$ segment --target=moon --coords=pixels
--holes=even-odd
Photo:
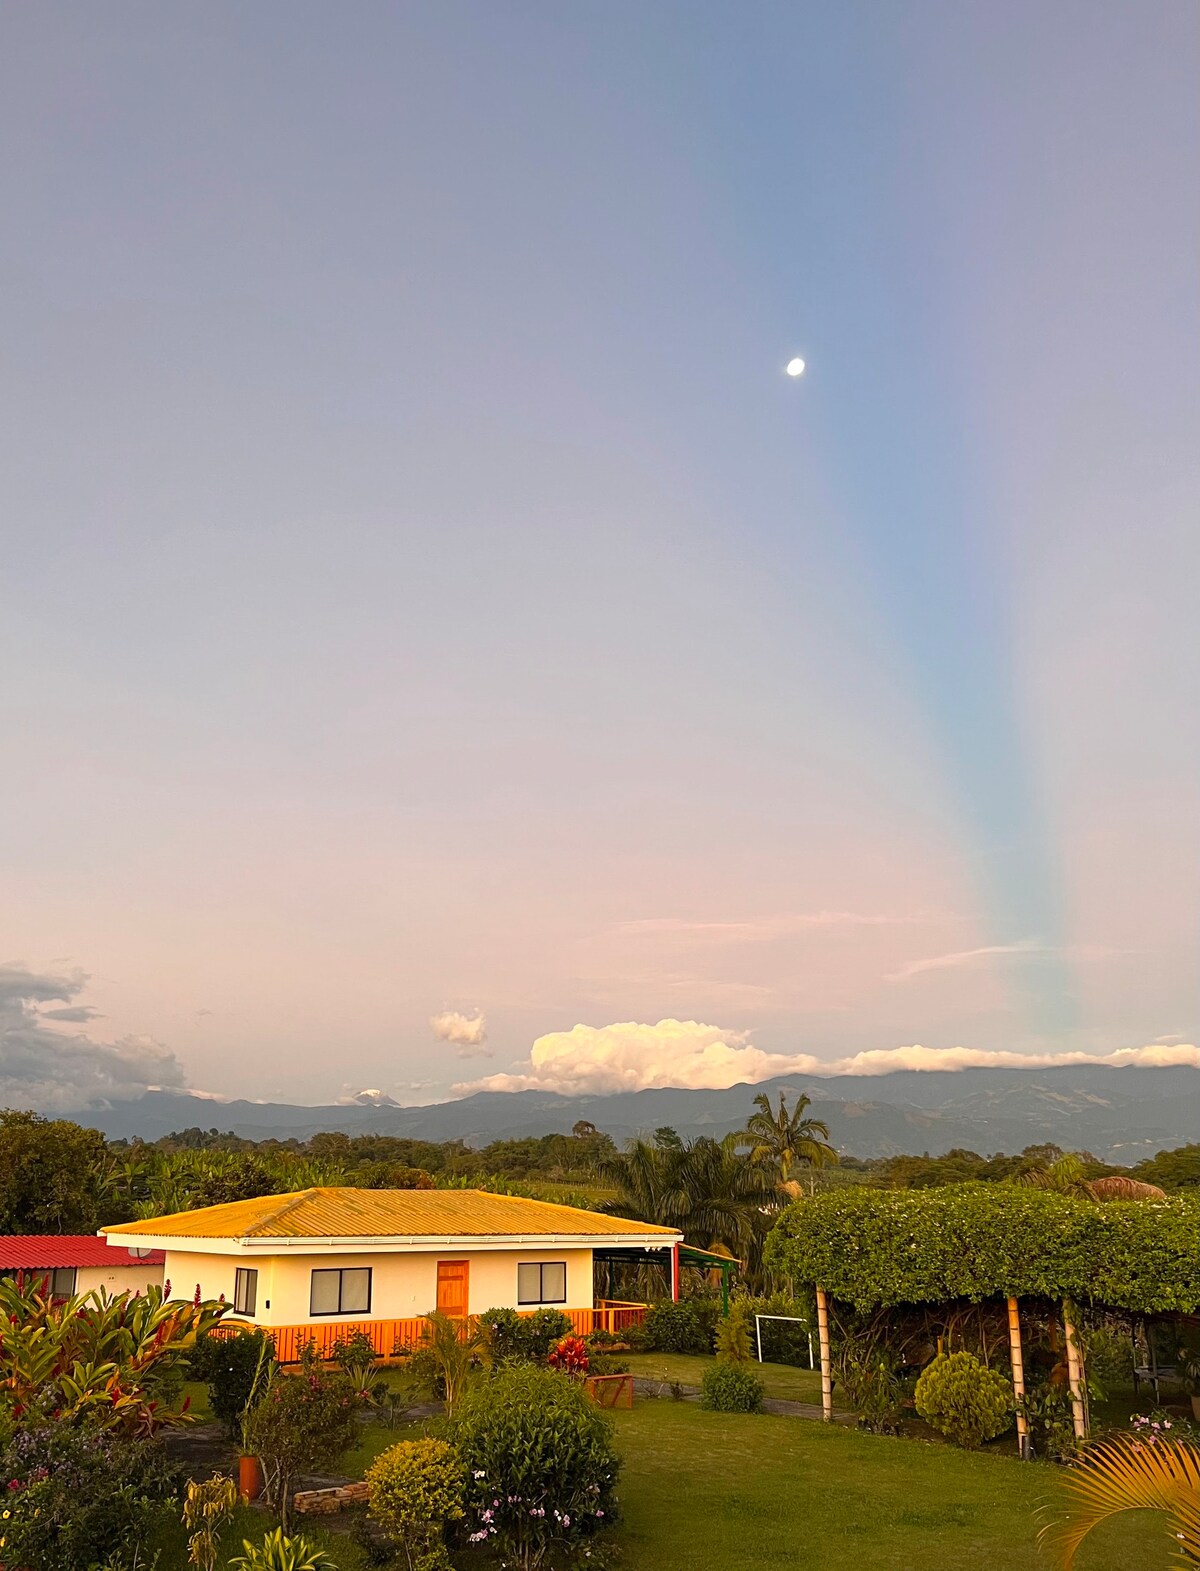
[[[786,372],[789,377],[795,378],[800,376],[804,373],[805,367],[805,361],[799,357],[795,357],[789,361],[786,367]]]

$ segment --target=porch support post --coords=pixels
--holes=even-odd
[[[671,1255],[671,1292],[673,1301],[678,1303],[680,1294],[680,1246],[677,1242],[672,1248]]]
[[[1024,1460],[1030,1460],[1030,1445],[1027,1420],[1023,1411],[1025,1392],[1022,1343],[1018,1303],[1016,1297],[1008,1297],[1007,1302],[1009,1340],[1013,1387],[1016,1404],[1016,1421],[1019,1455]]]
[[[1073,1309],[1070,1300],[1063,1299],[1063,1318],[1067,1355],[1074,1435],[1079,1442],[1087,1438],[1087,1424],[1083,1375],[1083,1364],[1075,1327],[1073,1321]]]
[[[726,1266],[721,1266],[721,1275],[722,1313],[724,1317],[728,1317],[729,1311],[729,1280],[730,1268]]]
[[[823,1421],[832,1421],[832,1377],[827,1297],[823,1288],[816,1287],[816,1302],[820,1355]]]

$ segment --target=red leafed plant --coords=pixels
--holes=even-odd
[[[560,1340],[551,1351],[548,1357],[548,1362],[551,1367],[576,1378],[581,1378],[586,1375],[589,1367],[589,1357],[586,1345],[579,1336],[569,1335]]]

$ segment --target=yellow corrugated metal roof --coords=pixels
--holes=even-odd
[[[534,1199],[463,1190],[379,1190],[321,1187],[288,1194],[250,1199],[106,1228],[104,1234],[207,1239],[277,1238],[489,1237],[544,1235],[584,1235],[675,1234],[675,1230]]]

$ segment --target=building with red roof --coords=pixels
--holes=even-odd
[[[44,1278],[53,1296],[62,1297],[102,1290],[113,1296],[127,1291],[144,1292],[149,1286],[163,1286],[165,1251],[156,1248],[112,1247],[103,1237],[92,1235],[0,1235],[0,1277]]]

